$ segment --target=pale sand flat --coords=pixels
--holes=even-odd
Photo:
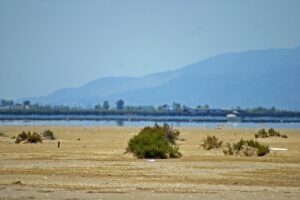
[[[253,139],[258,129],[212,128],[179,128],[181,134],[178,143],[183,157],[178,159],[171,159],[163,160],[155,159],[155,162],[144,160],[139,160],[128,154],[124,154],[128,140],[139,131],[141,127],[74,127],[58,126],[54,127],[42,126],[0,126],[0,131],[9,137],[0,137],[0,199],[126,199],[245,199],[299,199],[300,195],[300,129],[278,129],[282,133],[288,135],[288,138],[271,138],[257,139],[261,142],[276,147],[285,148],[289,151],[272,151],[267,156],[246,158],[237,156],[224,156],[221,149],[207,151],[200,148],[201,139],[208,135],[214,135],[225,142],[235,142],[241,139]],[[58,138],[56,141],[44,140],[42,144],[15,144],[12,138],[22,131],[32,131],[41,132],[46,129],[51,129]],[[60,148],[57,148],[57,140],[61,141]]]

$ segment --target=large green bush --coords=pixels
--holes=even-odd
[[[161,126],[156,125],[153,127],[148,126],[142,129],[139,134],[130,139],[127,146],[126,151],[132,153],[139,158],[176,158],[181,156],[181,153],[179,151],[179,146],[175,145],[175,141],[178,136],[180,132],[176,130],[174,131],[167,125]]]

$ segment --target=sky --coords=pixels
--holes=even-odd
[[[152,73],[177,69],[215,55],[230,52],[238,52],[246,50],[277,48],[293,48],[300,45],[300,0],[228,0],[224,1],[218,0],[25,0],[0,0],[0,98],[19,98],[46,95],[58,89],[68,87],[77,87],[97,78],[112,76],[141,76]]]

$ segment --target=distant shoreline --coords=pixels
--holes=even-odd
[[[112,121],[116,120],[125,121],[142,121],[165,122],[218,122],[222,123],[231,122],[226,116],[216,116],[204,115],[200,116],[190,115],[165,115],[161,116],[153,115],[84,115],[80,114],[76,115],[72,114],[68,115],[61,114],[59,115],[51,114],[53,115],[37,114],[24,114],[20,115],[10,114],[0,114],[0,121],[9,120],[33,120],[37,121],[44,120],[50,121],[57,120],[64,120],[69,121],[76,120],[81,121],[79,120],[92,121]],[[247,123],[300,123],[300,117],[277,117],[261,116],[257,117],[240,117],[240,120],[236,122]]]

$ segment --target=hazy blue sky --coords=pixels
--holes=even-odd
[[[175,69],[220,53],[253,49],[272,48],[287,48],[300,46],[300,1],[276,0],[238,0],[234,1],[190,0],[82,0],[0,0],[0,98],[14,98],[45,95],[59,88],[66,87],[76,87],[96,78],[107,76],[139,76],[155,72]]]

